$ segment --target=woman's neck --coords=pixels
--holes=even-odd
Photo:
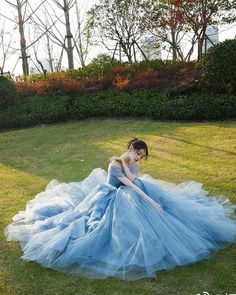
[[[125,162],[128,167],[132,166],[132,164],[130,160],[130,157],[126,154],[128,153],[125,153],[121,155],[121,158],[123,158]]]

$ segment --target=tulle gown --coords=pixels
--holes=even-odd
[[[130,188],[123,185],[117,177],[125,175],[124,170],[110,163],[107,172],[100,168],[94,169],[87,178],[80,182],[60,183],[53,179],[43,192],[39,193],[34,199],[27,203],[25,211],[21,211],[13,217],[13,223],[6,228],[5,233],[8,240],[18,240],[23,251],[23,259],[27,261],[35,261],[44,267],[92,278],[116,277],[123,280],[133,280],[151,277],[156,277],[156,272],[160,270],[169,270],[178,265],[192,264],[203,259],[210,259],[217,250],[236,242],[236,229],[235,206],[225,197],[208,197],[207,192],[201,188],[203,184],[191,181],[182,183],[178,185],[154,179],[148,175],[142,175],[136,178],[134,182],[148,195],[162,206],[163,210],[157,209]],[[136,173],[139,165],[135,164],[131,168],[131,172]]]

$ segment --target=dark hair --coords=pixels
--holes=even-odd
[[[139,150],[144,149],[145,151],[145,159],[149,158],[148,157],[148,149],[147,144],[143,141],[138,139],[138,138],[134,138],[128,142],[128,149],[132,146],[135,150]]]

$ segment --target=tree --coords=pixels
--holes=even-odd
[[[71,34],[70,15],[70,9],[74,6],[75,2],[75,0],[53,0],[53,1],[59,8],[63,10],[65,19],[66,36],[65,37],[67,41],[67,46],[65,46],[65,49],[67,53],[68,59],[68,65],[69,69],[73,69],[74,68],[74,64],[73,51],[74,47],[72,43],[73,37],[72,32]]]
[[[235,14],[236,13],[232,13],[235,6],[235,0],[200,0],[202,1],[196,0],[181,0],[181,9],[187,22],[187,26],[193,31],[196,37],[197,41],[198,60],[202,59],[203,51],[203,47],[204,41],[207,37],[206,32],[207,27],[213,25],[217,24],[230,23],[236,19]]]
[[[142,25],[147,27],[148,30],[160,40],[163,44],[168,43],[172,51],[172,56],[173,60],[177,59],[185,60],[189,60],[196,44],[198,49],[198,60],[202,58],[204,41],[207,37],[206,32],[207,27],[215,24],[232,22],[236,17],[233,8],[236,5],[234,0],[150,0],[143,3],[143,21]],[[187,38],[191,45],[189,51],[184,55],[182,49],[181,43],[184,38]],[[192,37],[187,33],[192,32]]]
[[[181,9],[181,2],[176,0],[161,0],[159,1],[153,0],[149,1],[145,1],[143,4],[143,19],[142,26],[146,27],[156,38],[159,43],[163,44],[167,43],[169,45],[172,52],[172,59],[174,60],[179,59],[183,60],[184,58],[183,53],[181,49],[180,43],[183,37],[184,30],[185,26],[185,18]]]
[[[29,1],[27,0],[5,0],[6,4],[7,3],[15,9],[16,9],[17,12],[16,21],[15,18],[11,19],[4,16],[5,17],[17,25],[19,29],[20,39],[20,47],[22,63],[22,67],[24,76],[28,75],[29,73],[28,58],[27,51],[30,46],[32,46],[32,44],[27,45],[26,43],[25,34],[25,25],[32,15],[36,13],[36,12],[39,8],[46,0],[41,0],[38,5],[32,12],[29,16],[27,13],[27,6],[29,6]],[[34,39],[33,44],[38,41],[39,40],[35,40]]]
[[[114,59],[108,54],[104,53],[102,53],[98,54],[95,58],[92,59],[91,63],[102,64],[108,62],[118,62],[118,60]]]
[[[61,22],[61,18],[65,15],[63,14],[58,16],[55,12],[55,7],[52,7],[50,4],[46,3],[42,7],[41,14],[40,16],[32,14],[31,18],[32,26],[34,27],[34,31],[36,38],[41,35],[40,42],[40,46],[36,46],[45,52],[45,59],[48,61],[51,72],[55,70],[59,71],[61,69],[63,54],[66,49],[66,38],[61,29],[57,24]],[[34,45],[34,53],[36,60],[39,64],[39,65],[42,70],[42,64],[38,57],[38,50],[36,50]],[[55,44],[57,49],[62,49],[55,52]],[[31,6],[31,12],[33,9]],[[64,22],[63,25],[64,28]]]
[[[91,35],[93,28],[93,17],[86,14],[86,6],[83,1],[81,5],[78,0],[63,0],[63,2],[59,2],[58,0],[55,0],[56,7],[49,2],[44,7],[43,18],[36,16],[31,18],[37,28],[42,32],[46,32],[45,34],[47,38],[47,44],[50,44],[49,40],[55,44],[57,48],[61,48],[58,61],[57,69],[60,69],[63,55],[65,51],[67,53],[68,65],[69,69],[74,67],[74,61],[78,60],[81,65],[85,66],[86,59],[89,51],[89,47],[91,43]],[[77,17],[72,20],[74,21],[70,23],[69,12],[74,14]],[[57,7],[63,10],[63,14],[59,16],[56,12]],[[75,50],[78,55],[79,59],[80,60],[76,59]],[[64,16],[65,21],[61,20]]]
[[[7,31],[6,28],[6,21],[5,19],[3,23],[1,23],[0,38],[0,74],[3,75],[5,71],[5,65],[8,58],[17,51],[16,49],[12,47],[13,42],[12,39],[12,32]]]
[[[17,10],[17,15],[18,15],[16,23],[17,23],[19,29],[20,37],[20,43],[21,53],[22,63],[23,73],[24,75],[28,75],[29,74],[29,70],[27,58],[28,58],[27,54],[26,43],[24,27],[25,22],[24,15],[22,12],[25,7],[27,4],[28,0],[16,0],[16,2],[14,3],[7,0],[5,0],[6,2]]]
[[[47,50],[49,49],[48,44],[50,43],[49,38],[53,43],[62,48],[58,62],[57,68],[61,68],[61,61],[65,50],[67,54],[68,64],[68,68],[74,68],[74,61],[72,40],[73,36],[71,32],[70,24],[69,11],[73,6],[75,2],[65,0],[61,5],[59,1],[56,0],[52,2],[58,7],[63,10],[63,15],[58,15],[54,12],[56,11],[55,6],[51,5],[49,1],[43,7],[43,18],[37,15],[32,15],[31,20],[34,24],[34,27],[43,34],[46,35],[47,41]],[[66,22],[61,21],[63,16],[65,18]],[[64,34],[63,29],[66,29]],[[47,53],[50,54],[50,52]]]
[[[89,48],[92,42],[92,34],[94,27],[94,13],[90,12],[91,13],[88,13],[86,7],[83,6],[84,2],[82,1],[83,4],[79,3],[79,1],[77,0],[75,2],[76,9],[77,27],[74,39],[75,48],[76,48],[82,68],[83,66],[84,68],[89,51]]]
[[[145,28],[141,26],[142,17],[141,16],[141,8],[142,0],[101,0],[99,5],[95,5],[90,12],[95,14],[95,27],[97,28],[99,36],[103,44],[108,50],[113,50],[115,53],[118,47],[119,52],[124,54],[130,63],[136,60],[136,53],[138,49],[143,55],[146,59],[146,57],[139,44],[141,38],[145,32]],[[112,40],[115,47],[111,48],[109,44]]]

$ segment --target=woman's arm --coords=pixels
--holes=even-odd
[[[146,194],[136,185],[129,179],[127,177],[123,176],[121,177],[117,177],[122,183],[131,188],[136,192],[137,192],[139,196],[140,196],[144,199],[146,200],[152,205],[156,208],[159,209],[163,210],[161,206],[157,202],[152,199]]]
[[[121,158],[121,163],[124,169],[126,175],[129,180],[133,182],[136,177],[136,175],[132,173],[131,172],[129,168],[123,158]]]

